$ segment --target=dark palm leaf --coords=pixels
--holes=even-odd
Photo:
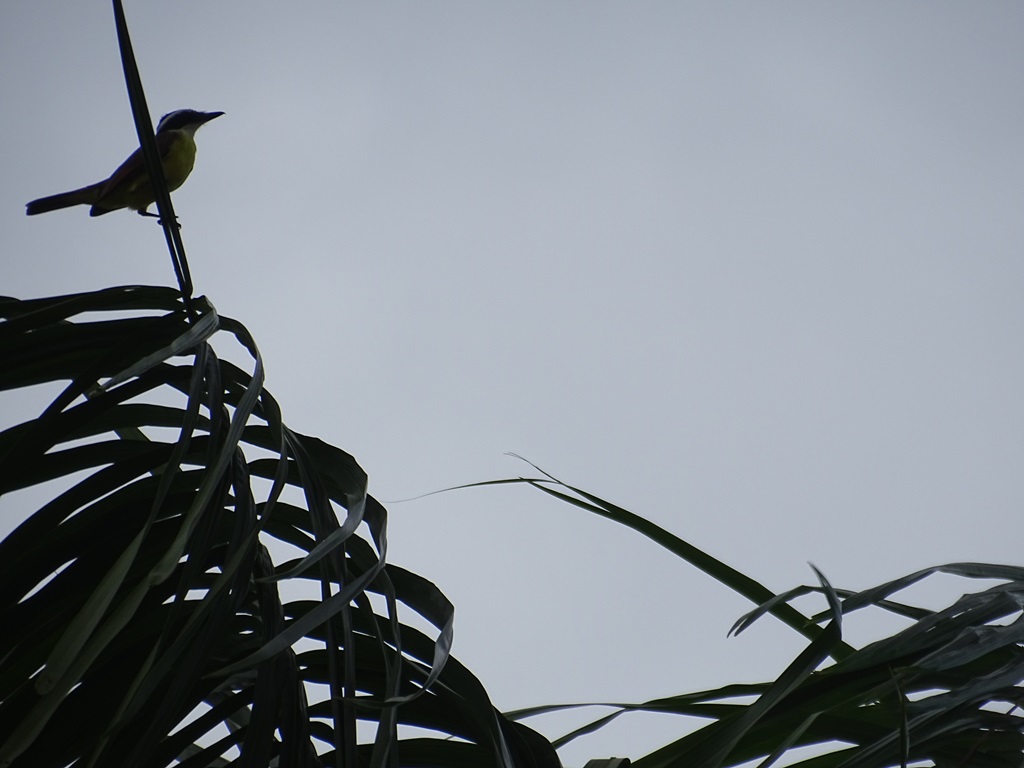
[[[1024,760],[1024,686],[1024,568],[1006,565],[958,563],[926,569],[862,592],[833,590],[822,577],[820,587],[801,587],[766,599],[733,627],[739,632],[761,616],[772,615],[813,638],[806,650],[772,683],[726,686],[717,690],[673,696],[639,704],[604,704],[614,711],[554,742],[559,745],[593,731],[627,712],[671,712],[713,721],[631,764],[637,768],[714,768],[744,764],[771,765],[795,747],[814,747],[819,756],[791,758],[784,764],[804,768],[874,768],[929,764],[945,768],[1019,768]],[[750,599],[763,588],[651,522],[602,499],[548,477],[501,482],[524,482],[584,509],[635,529]],[[963,596],[938,611],[892,601],[890,597],[937,572],[999,583]],[[873,606],[910,619],[905,630],[856,650],[840,640],[840,616]],[[830,606],[826,613],[804,620],[788,601],[811,592],[823,592]],[[516,719],[587,704],[539,707],[508,714]],[[826,619],[830,623],[821,630],[815,625]],[[757,696],[750,704],[735,700]],[[830,656],[835,663],[818,668]]]
[[[64,389],[40,412],[0,432],[0,490],[24,519],[0,544],[0,764],[34,766],[291,765],[559,765],[546,740],[495,711],[477,679],[450,656],[453,607],[429,581],[385,563],[387,511],[366,492],[366,475],[348,453],[285,427],[277,404],[263,387],[262,361],[245,327],[221,316],[203,299],[193,300],[188,320],[176,290],[130,287],[36,301],[0,300],[0,389],[11,390],[64,381]],[[217,357],[211,341],[231,336],[251,359],[251,373]],[[399,614],[399,603],[437,628],[433,638],[407,626]],[[276,566],[267,544],[276,539],[299,556]],[[404,723],[432,729],[440,738],[399,738]]]

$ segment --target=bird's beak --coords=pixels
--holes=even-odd
[[[226,113],[219,111],[214,112],[210,112],[202,113],[202,123],[204,124]]]

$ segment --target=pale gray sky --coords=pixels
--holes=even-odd
[[[810,580],[810,559],[838,586],[861,588],[925,565],[968,559],[1019,562],[1024,444],[1023,260],[1024,226],[1024,6],[1011,2],[686,3],[182,2],[127,4],[137,55],[154,117],[182,106],[228,113],[199,133],[197,171],[174,197],[197,289],[254,333],[288,424],[351,451],[370,474],[372,493],[386,501],[527,470],[503,452],[516,451],[562,478],[647,516],[777,590]],[[633,700],[775,676],[801,647],[797,637],[767,622],[728,642],[724,633],[748,605],[632,533],[522,489],[490,489],[391,504],[391,560],[434,580],[457,605],[455,653],[479,675],[501,709],[568,700]],[[24,202],[103,178],[135,143],[108,4],[39,0],[0,6],[0,229],[5,254],[2,293],[30,298],[128,283],[172,283],[162,235],[154,223],[125,212],[90,220],[84,207],[27,219]],[[562,753],[569,766],[612,754],[636,757],[665,742],[683,724],[633,717]],[[873,627],[851,620],[847,629],[866,639]],[[565,726],[530,722],[553,737]]]

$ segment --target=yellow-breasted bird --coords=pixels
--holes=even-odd
[[[128,207],[141,215],[155,216],[146,210],[155,200],[140,147],[105,180],[76,190],[30,201],[26,207],[27,216],[82,204],[91,206],[89,215],[96,216]],[[172,192],[182,185],[192,170],[196,154],[195,133],[199,127],[225,113],[221,112],[207,112],[185,109],[168,113],[158,123],[155,138],[168,188]]]

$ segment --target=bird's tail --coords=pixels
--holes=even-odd
[[[82,204],[93,205],[97,200],[105,183],[101,182],[78,189],[63,193],[34,200],[26,205],[26,215],[33,215]]]

